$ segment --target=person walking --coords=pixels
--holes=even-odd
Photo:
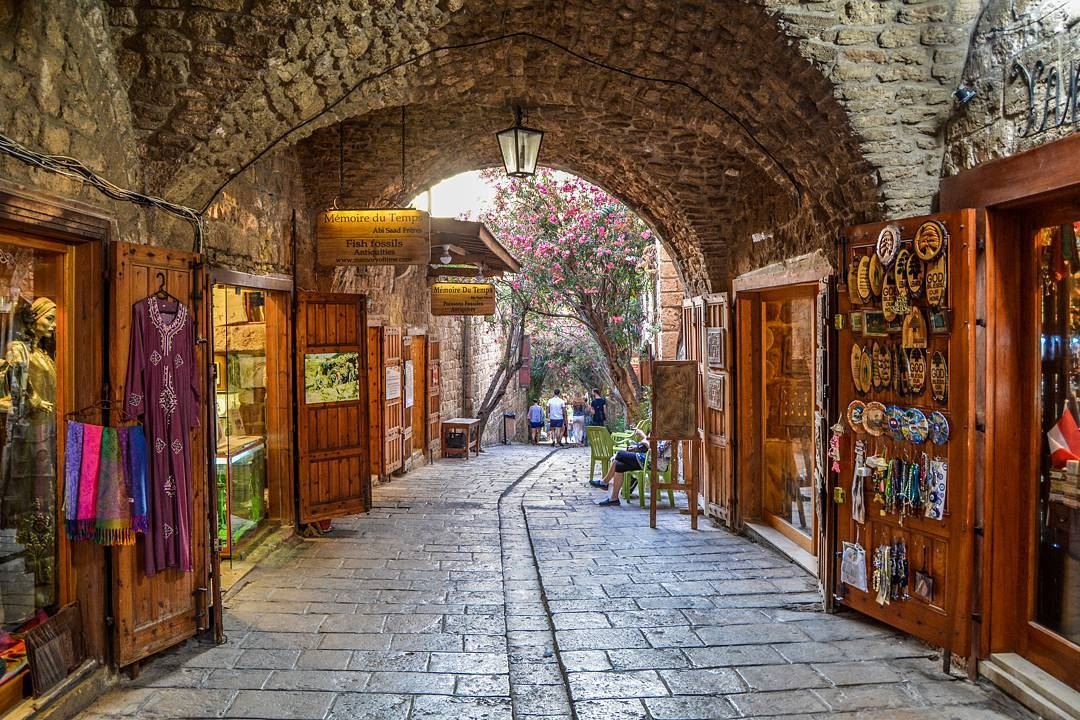
[[[539,445],[541,430],[544,425],[544,411],[537,398],[528,409],[529,430],[530,444]]]
[[[604,426],[606,423],[606,400],[601,394],[599,388],[595,388],[591,390],[593,398],[590,403],[592,410],[592,417],[589,424],[595,426]]]
[[[584,446],[586,437],[585,429],[586,421],[586,414],[588,406],[584,395],[578,394],[573,399],[571,404],[572,410],[572,431],[570,437],[570,441],[580,446]]]
[[[547,402],[549,426],[551,430],[552,446],[558,445],[562,447],[565,431],[566,409],[566,402],[561,396],[561,389],[555,389],[553,397]]]

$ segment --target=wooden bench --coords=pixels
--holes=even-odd
[[[480,448],[479,429],[479,420],[474,418],[454,418],[442,421],[442,434],[441,438],[442,450],[442,457],[464,457],[467,461],[470,456],[470,450],[478,456]],[[460,447],[451,447],[449,441],[452,435],[458,437],[464,436],[464,444]],[[455,441],[460,444],[460,439]]]

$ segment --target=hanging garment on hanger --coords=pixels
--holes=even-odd
[[[149,463],[148,526],[144,560],[146,575],[153,575],[167,568],[178,568],[186,572],[192,571],[192,464],[189,446],[191,430],[198,425],[199,391],[194,349],[195,343],[193,323],[187,306],[151,295],[133,305],[125,390],[127,412],[140,418],[146,435]]]

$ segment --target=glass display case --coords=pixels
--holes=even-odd
[[[216,378],[218,535],[222,557],[235,557],[242,541],[255,533],[267,516],[266,369],[266,328],[264,312],[264,296],[261,291],[225,285],[214,285],[214,353]]]

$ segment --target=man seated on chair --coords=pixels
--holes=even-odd
[[[636,427],[634,433],[637,442],[628,446],[626,450],[617,451],[611,459],[607,473],[601,480],[591,480],[590,484],[595,487],[609,490],[609,498],[595,503],[600,506],[621,505],[619,495],[623,485],[623,473],[644,470],[647,455],[650,446],[646,434]],[[661,463],[656,467],[666,469],[665,457],[670,463],[669,452],[671,443],[667,441],[659,441],[658,446],[659,452],[662,457]]]

